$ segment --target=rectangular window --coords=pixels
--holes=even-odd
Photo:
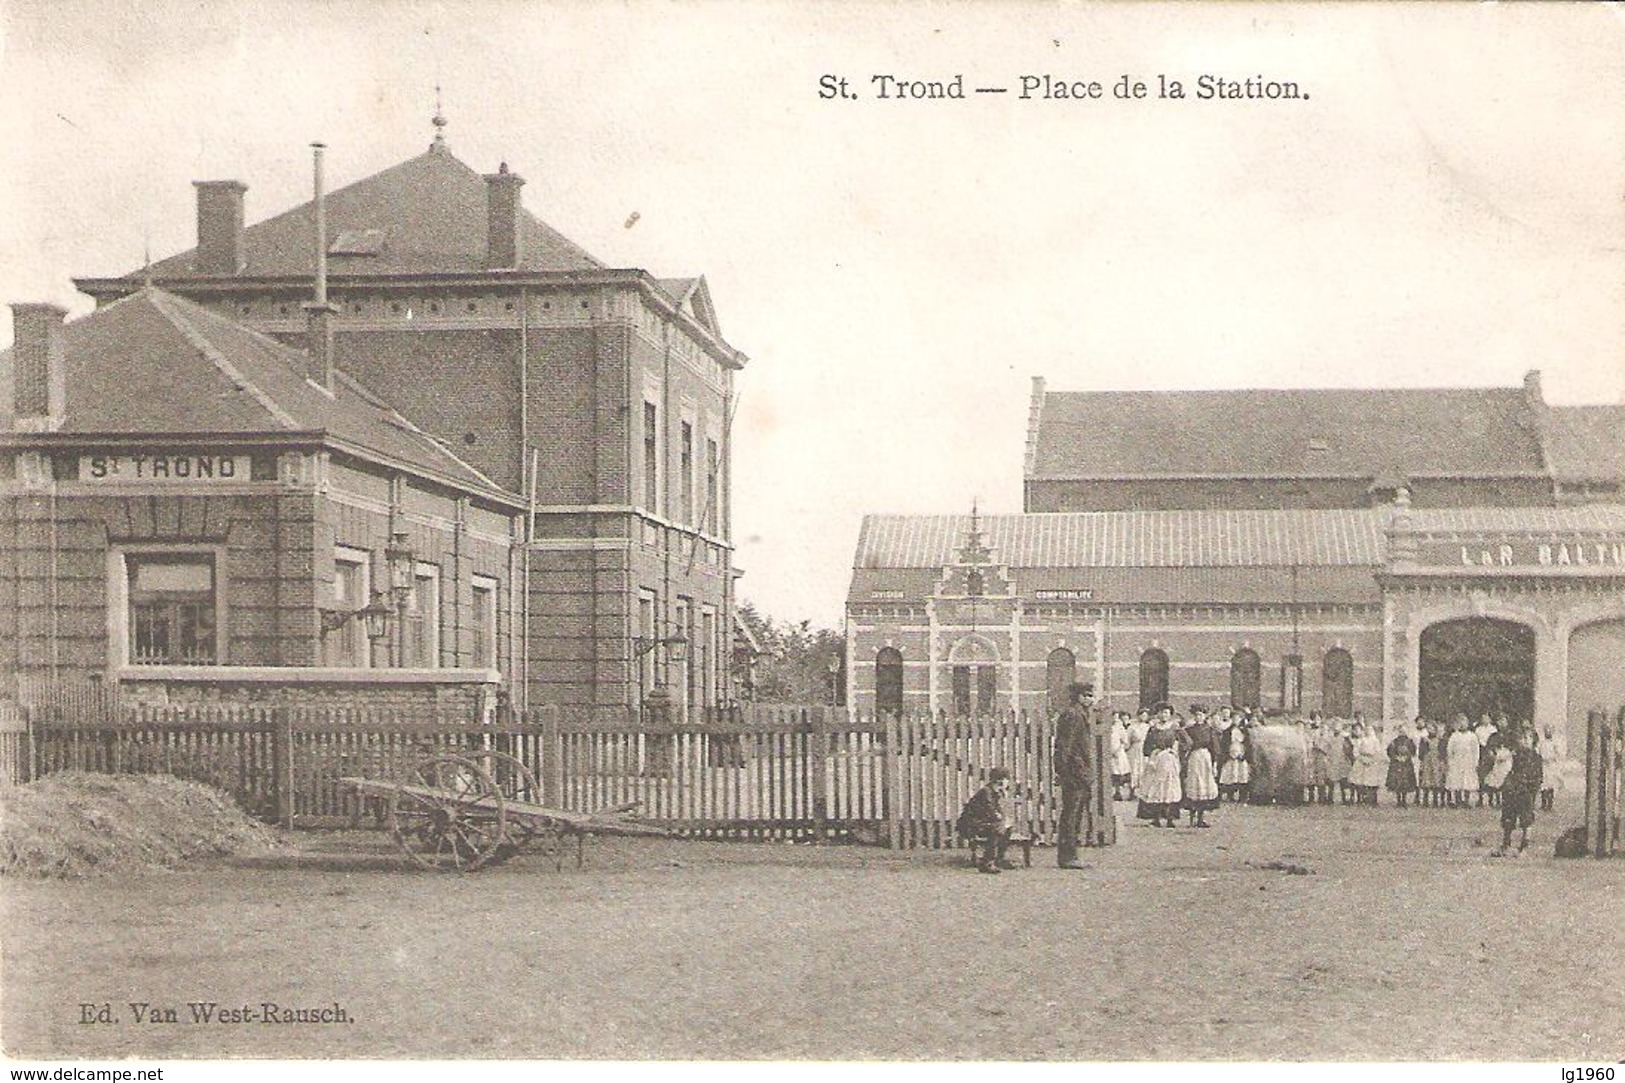
[[[341,613],[352,613],[368,605],[370,600],[369,559],[367,553],[357,550],[341,549],[336,551],[332,609]],[[371,665],[371,647],[362,618],[352,617],[336,629],[325,632],[323,639],[324,664],[329,666],[363,668]]]
[[[406,637],[407,655],[405,663],[408,668],[438,668],[440,664],[440,629],[441,609],[439,568],[433,565],[419,564],[415,572],[413,591],[406,608]]]
[[[190,553],[129,554],[126,558],[130,663],[138,665],[213,665],[219,661],[216,622],[216,586],[214,560],[211,555]]]
[[[470,611],[471,639],[471,664],[476,668],[497,669],[497,607],[498,585],[496,580],[481,576],[474,576],[471,582],[471,607]]]
[[[659,514],[658,463],[659,459],[658,440],[658,414],[656,406],[652,403],[645,401],[643,416],[644,476],[644,509]]]
[[[692,526],[695,522],[694,509],[694,444],[692,423],[686,420],[681,423],[680,432],[680,490],[681,522]]]
[[[706,499],[703,528],[714,536],[717,532],[720,515],[718,502],[719,496],[719,453],[717,440],[708,439],[706,443]]]

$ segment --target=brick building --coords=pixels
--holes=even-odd
[[[1300,391],[1054,394],[1035,381],[1025,462],[1026,513],[1000,516],[869,516],[863,522],[847,606],[851,700],[861,709],[915,706],[935,710],[1046,709],[1073,678],[1090,679],[1114,708],[1196,701],[1393,718],[1500,710],[1541,721],[1573,740],[1592,704],[1625,702],[1625,502],[1625,406],[1550,407],[1533,372],[1521,388],[1480,391]]]
[[[521,655],[509,676],[521,704],[552,703],[612,711],[640,705],[647,690],[665,684],[680,707],[702,708],[732,697],[734,582],[730,494],[733,379],[747,359],[723,339],[705,279],[659,279],[642,270],[609,268],[528,212],[519,200],[524,180],[504,165],[484,176],[457,159],[439,134],[427,152],[325,196],[330,319],[325,324],[338,368],[387,396],[391,406],[526,508],[525,540],[519,551]],[[76,285],[105,305],[151,283],[267,336],[302,345],[310,332],[301,304],[312,296],[315,200],[245,227],[246,186],[234,180],[197,183],[198,247],[123,277],[76,279]]]
[[[362,679],[376,692],[436,698],[435,689],[495,683],[513,668],[521,641],[517,547],[524,504],[414,426],[355,378],[180,297],[149,286],[67,324],[64,310],[53,305],[15,304],[15,341],[8,355],[11,393],[0,412],[0,668],[8,697],[34,682],[111,681],[142,698],[196,697],[251,683],[262,700],[266,681],[298,685],[307,696],[339,695]],[[404,589],[391,597],[389,559],[396,560]],[[363,608],[390,611],[369,632]]]

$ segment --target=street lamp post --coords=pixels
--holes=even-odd
[[[398,529],[391,534],[391,544],[385,549],[385,554],[390,586],[390,596],[395,608],[396,626],[394,667],[399,668],[406,666],[406,615],[415,585],[415,554],[410,546],[408,533]]]
[[[830,704],[832,708],[838,706],[839,701],[838,692],[838,681],[841,670],[841,661],[838,653],[831,653],[828,660],[827,665],[829,676]]]

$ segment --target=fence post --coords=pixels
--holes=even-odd
[[[542,733],[542,803],[548,807],[563,808],[563,780],[562,741],[559,728],[559,707],[555,705],[546,705],[541,708]]]
[[[272,760],[273,782],[276,797],[277,821],[282,828],[292,828],[294,819],[294,791],[295,783],[293,767],[294,747],[292,709],[285,705],[279,705],[272,710]]]
[[[880,712],[885,721],[884,744],[881,749],[883,815],[886,821],[887,837],[889,848],[896,850],[901,848],[899,781],[898,777],[901,742],[897,713],[889,710]]]
[[[32,782],[39,778],[39,764],[38,743],[35,736],[36,732],[35,709],[26,705],[21,707],[25,723],[25,739],[27,747],[27,757],[24,767],[26,774],[23,782]]]
[[[824,724],[825,708],[819,708],[807,716],[807,752],[810,762],[811,813],[813,818],[815,837],[819,843],[826,843],[828,839],[827,764],[829,736],[829,727]]]

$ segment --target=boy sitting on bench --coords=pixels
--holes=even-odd
[[[977,862],[978,872],[998,874],[1001,870],[1015,868],[1014,864],[1004,858],[1014,829],[1005,816],[1003,802],[1011,776],[1009,770],[998,766],[989,772],[987,784],[978,790],[965,805],[956,824],[956,832],[973,846],[973,857],[977,842],[985,842],[985,848]]]

